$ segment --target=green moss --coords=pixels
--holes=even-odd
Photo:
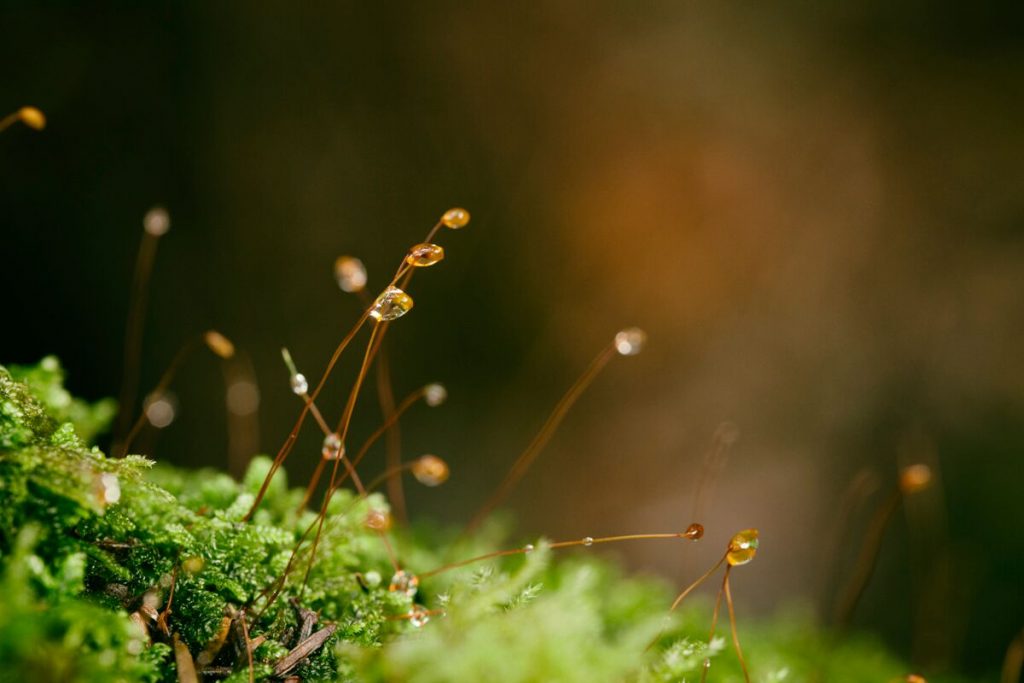
[[[196,657],[213,641],[227,615],[249,612],[249,636],[266,638],[253,654],[257,679],[270,677],[273,667],[296,643],[301,606],[337,628],[332,637],[292,671],[304,680],[501,681],[677,681],[697,678],[704,658],[711,657],[714,681],[743,680],[734,656],[722,639],[705,646],[710,608],[697,604],[675,615],[654,649],[644,649],[665,627],[665,609],[672,596],[663,584],[623,577],[614,566],[577,553],[556,563],[542,542],[529,555],[471,566],[426,580],[415,599],[387,589],[392,566],[379,539],[362,524],[368,509],[387,507],[378,494],[363,501],[342,490],[331,502],[317,560],[302,588],[307,551],[300,551],[298,568],[269,606],[264,593],[284,571],[296,542],[313,521],[313,513],[294,514],[302,495],[278,474],[253,522],[242,522],[271,463],[257,457],[240,483],[216,472],[188,472],[156,466],[144,458],[109,459],[88,444],[113,414],[107,402],[92,407],[65,394],[57,361],[48,358],[38,366],[0,371],[0,575],[5,597],[0,603],[0,679],[45,681],[178,680],[168,636],[158,628],[146,606],[163,611],[173,584],[174,598],[166,623]],[[782,618],[768,624],[743,623],[744,643],[756,680],[891,680],[908,670],[873,641],[830,639],[808,619]],[[502,524],[492,524],[478,537],[451,542],[445,531],[425,527],[394,535],[394,542],[407,567],[424,569],[500,547]],[[222,679],[247,681],[249,668],[236,628],[212,664]],[[408,617],[410,610],[428,607],[432,613],[428,624],[418,628]]]

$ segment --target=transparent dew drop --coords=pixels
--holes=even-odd
[[[627,356],[631,356],[639,354],[646,342],[647,334],[641,329],[636,327],[632,327],[621,330],[615,335],[614,342],[616,350],[620,355]]]
[[[530,553],[534,551],[535,547],[533,544],[527,544],[523,547],[523,551],[526,553]]]
[[[296,373],[290,376],[290,385],[292,392],[299,396],[302,396],[307,394],[309,387],[307,378],[301,373]]]
[[[418,590],[419,580],[417,576],[402,570],[398,570],[393,576],[389,585],[389,592],[396,592],[401,593],[409,597],[414,597]]]
[[[367,514],[364,523],[367,528],[377,532],[387,532],[392,526],[392,516],[387,510],[371,509]]]
[[[584,537],[582,540],[582,544],[588,547],[592,546],[594,542],[594,538],[587,536],[589,537]]]
[[[413,474],[418,481],[426,486],[435,487],[445,482],[449,477],[450,472],[449,467],[444,460],[434,455],[426,454],[417,459],[413,464],[411,468]]]
[[[430,619],[430,615],[428,611],[419,607],[414,607],[407,613],[408,620],[411,625],[417,628],[421,628],[428,623]]]
[[[390,321],[400,318],[411,310],[414,305],[413,299],[400,288],[393,286],[389,286],[378,296],[368,314],[378,321]]]
[[[214,354],[223,359],[229,359],[235,354],[235,348],[233,343],[222,334],[214,330],[210,330],[204,333],[203,338],[205,344]]]
[[[464,227],[470,222],[470,215],[468,211],[460,207],[456,207],[450,209],[443,214],[441,221],[446,227],[453,229],[459,229]]]
[[[448,397],[448,393],[444,385],[436,382],[426,386],[424,390],[424,402],[430,407],[436,407],[444,403]]]
[[[162,429],[167,427],[173,422],[176,417],[177,409],[177,401],[174,395],[166,391],[163,395],[151,396],[146,401],[144,410],[147,419],[155,428]]]
[[[729,565],[734,566],[739,566],[749,563],[755,556],[759,546],[759,533],[757,529],[746,529],[735,534],[730,541],[726,558]]]
[[[704,534],[704,527],[698,523],[691,523],[684,533],[685,537],[695,541],[701,539]]]
[[[18,112],[18,117],[23,124],[35,130],[41,130],[45,128],[46,124],[46,118],[42,111],[35,107],[29,106],[21,108]]]
[[[344,255],[337,258],[334,265],[334,275],[340,289],[348,293],[355,293],[363,290],[367,283],[367,272],[363,262],[359,259],[348,255]]]
[[[345,449],[340,437],[337,433],[331,433],[325,436],[322,445],[322,457],[326,460],[336,460],[344,455]]]
[[[162,207],[153,207],[145,215],[143,219],[143,224],[145,232],[153,236],[161,236],[167,233],[170,227],[170,218],[168,212]]]
[[[415,267],[428,267],[436,264],[443,260],[445,256],[444,249],[440,245],[428,243],[422,243],[414,246],[410,249],[405,259],[408,264]]]
[[[930,467],[924,464],[914,464],[904,468],[900,473],[899,478],[899,488],[904,495],[911,495],[926,489],[931,484],[932,474]]]

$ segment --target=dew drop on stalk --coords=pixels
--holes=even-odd
[[[389,585],[389,592],[398,592],[404,594],[409,597],[414,597],[418,590],[419,580],[417,576],[402,570],[398,570],[393,576]]]
[[[307,394],[309,386],[306,377],[301,373],[296,373],[290,376],[290,387],[294,394],[301,396]]]
[[[594,541],[595,540],[591,537],[587,536],[582,539],[582,543],[583,545],[588,547],[593,545]]]
[[[412,465],[411,470],[416,479],[421,483],[427,486],[434,487],[443,483],[448,479],[450,472],[449,467],[445,461],[439,457],[431,454],[426,454],[417,459]]]
[[[627,356],[631,356],[639,354],[646,342],[647,336],[642,329],[635,327],[620,330],[615,336],[614,343],[616,350],[620,355]]]
[[[357,293],[365,288],[367,281],[367,272],[363,263],[360,259],[348,255],[344,255],[337,258],[334,265],[334,275],[340,289],[348,293]]]
[[[441,221],[446,227],[453,229],[459,229],[464,227],[470,222],[470,215],[468,211],[463,208],[457,207],[450,209],[443,214]]]
[[[378,321],[391,321],[401,317],[407,313],[413,308],[414,303],[411,297],[398,287],[389,286],[378,296],[368,314]]]
[[[167,233],[170,227],[170,218],[168,212],[162,207],[153,207],[144,215],[143,222],[145,232],[153,236],[159,237]]]
[[[440,245],[428,243],[422,243],[414,246],[410,249],[405,259],[408,264],[415,267],[428,267],[434,265],[443,260],[445,256],[444,249]]]
[[[374,531],[381,532],[387,532],[392,526],[392,516],[387,510],[371,509],[367,514],[364,523],[366,527]]]
[[[702,525],[698,523],[691,523],[688,527],[684,534],[685,537],[695,541],[703,537],[704,533],[704,529]]]
[[[523,548],[524,553],[529,553],[534,551],[535,547],[533,544],[526,544]]]
[[[444,385],[436,382],[426,386],[424,392],[424,402],[430,407],[437,407],[446,401],[448,393]]]
[[[407,615],[409,623],[416,628],[421,628],[429,622],[430,616],[429,611],[417,606],[411,609]]]
[[[759,546],[759,534],[757,529],[746,529],[735,534],[730,541],[726,557],[727,562],[731,566],[739,566],[749,563],[755,556]]]
[[[234,344],[229,339],[219,332],[215,330],[210,330],[204,333],[203,338],[205,344],[214,354],[223,359],[229,359],[234,356],[235,350]]]
[[[337,433],[331,433],[325,436],[322,446],[322,457],[326,460],[337,460],[343,455],[345,450],[340,437]]]

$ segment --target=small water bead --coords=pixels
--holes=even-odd
[[[445,461],[437,456],[428,454],[422,456],[415,461],[411,468],[413,474],[418,481],[426,486],[435,487],[443,483],[449,478],[450,472],[449,467]]]
[[[759,533],[757,529],[746,529],[735,534],[730,541],[726,558],[729,565],[734,566],[739,566],[750,562],[755,556],[759,546]]]
[[[363,290],[367,283],[367,272],[363,262],[359,259],[348,255],[344,255],[337,258],[334,265],[334,274],[339,287],[343,291],[350,293],[356,293]]]
[[[27,106],[21,108],[18,112],[18,118],[27,126],[36,130],[41,130],[45,128],[46,122],[46,117],[37,107]]]
[[[698,523],[692,523],[684,533],[685,537],[695,541],[703,537],[704,533],[704,529],[702,525]]]
[[[420,607],[414,607],[407,613],[408,620],[411,625],[417,628],[421,628],[429,622],[430,618],[430,613],[426,610]]]
[[[450,209],[443,214],[441,221],[445,226],[451,229],[459,229],[464,227],[470,222],[470,215],[468,211],[460,207],[456,207]]]
[[[530,553],[534,551],[535,547],[533,544],[527,544],[523,547],[523,551],[526,553]]]
[[[592,546],[594,542],[594,538],[587,536],[589,537],[584,537],[582,540],[582,544],[588,547]]]
[[[414,597],[418,590],[419,580],[417,576],[402,570],[398,570],[393,576],[389,585],[389,592],[397,592],[402,593],[409,597]]]
[[[373,531],[382,532],[387,532],[392,526],[393,519],[390,513],[385,510],[373,509],[368,512],[364,521],[365,526]]]
[[[900,472],[899,479],[899,488],[904,495],[911,495],[920,491],[926,488],[931,484],[932,474],[930,467],[924,464],[914,464],[905,468]]]
[[[428,243],[422,243],[414,246],[410,249],[405,259],[408,264],[415,267],[428,267],[434,265],[443,260],[445,256],[444,249],[440,245]]]
[[[345,451],[344,446],[340,437],[337,433],[331,433],[325,436],[322,446],[322,457],[326,460],[336,460],[343,456]]]
[[[214,330],[210,330],[204,333],[203,338],[205,344],[214,354],[223,359],[230,359],[235,354],[235,348],[233,343],[222,334]]]
[[[647,334],[641,329],[636,327],[632,327],[621,330],[615,335],[614,342],[616,350],[620,355],[627,356],[631,356],[639,354],[646,342]]]
[[[154,207],[147,212],[143,219],[143,223],[145,232],[153,236],[161,236],[167,233],[170,227],[170,218],[168,213],[163,207]]]
[[[299,396],[305,396],[308,392],[309,386],[307,378],[301,373],[296,373],[290,376],[290,385],[292,392]]]
[[[445,387],[439,383],[433,383],[426,386],[424,390],[424,400],[427,406],[432,407],[436,407],[444,403],[447,399],[448,393]]]
[[[414,305],[413,299],[400,288],[393,286],[389,286],[378,296],[368,314],[378,321],[390,321],[400,318],[411,310]]]

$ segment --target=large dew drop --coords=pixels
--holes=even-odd
[[[468,211],[459,207],[449,209],[444,213],[441,219],[442,224],[451,229],[459,229],[464,227],[470,222],[470,215]]]
[[[411,310],[414,305],[413,299],[400,288],[393,286],[389,286],[378,296],[369,312],[370,316],[379,321],[390,321],[400,318]]]
[[[614,343],[616,350],[620,355],[627,356],[637,355],[642,349],[646,342],[647,336],[645,332],[639,328],[635,327],[631,327],[622,330],[615,335]]]
[[[746,529],[735,534],[730,541],[726,558],[729,565],[734,566],[744,565],[750,562],[755,556],[759,546],[759,533],[757,529]]]
[[[405,259],[408,264],[415,267],[429,267],[443,260],[445,256],[444,249],[440,245],[428,243],[422,243],[414,246],[410,249]]]

